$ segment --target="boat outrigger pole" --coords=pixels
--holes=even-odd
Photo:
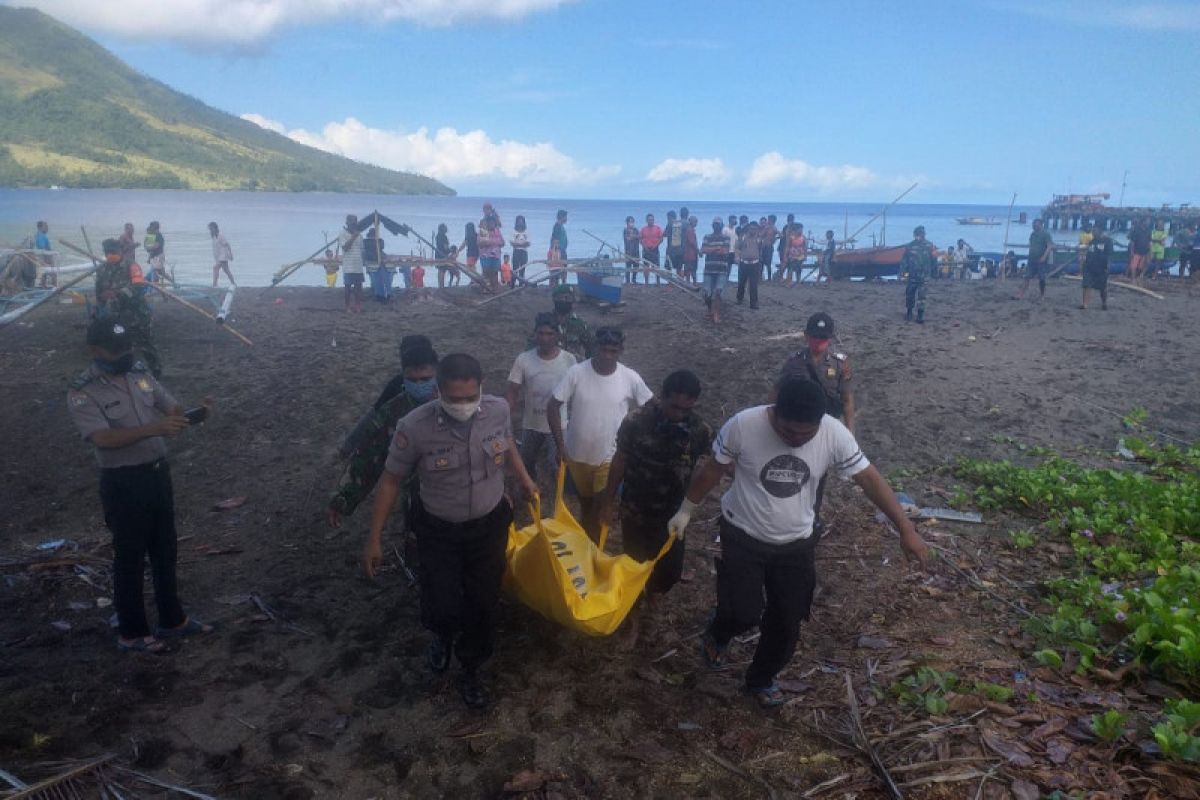
[[[843,241],[852,241],[864,230],[871,225],[874,221],[882,216],[886,215],[887,211],[917,187],[919,183],[914,183],[879,212],[874,215],[856,231]]]

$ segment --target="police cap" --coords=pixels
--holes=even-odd
[[[827,339],[832,338],[834,331],[834,322],[831,316],[824,312],[817,312],[808,319],[805,329],[805,335],[812,338]]]
[[[132,342],[127,328],[111,318],[95,319],[88,327],[86,341],[88,345],[96,346],[115,354],[129,351],[132,347]]]

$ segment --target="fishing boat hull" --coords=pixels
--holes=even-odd
[[[830,269],[832,278],[837,279],[864,278],[868,279],[894,276],[898,275],[900,262],[907,246],[896,246],[894,247],[879,247],[845,250],[834,253]]]
[[[607,268],[601,268],[594,271],[580,271],[576,273],[579,291],[587,298],[595,302],[612,305],[621,304],[621,295],[624,282],[624,271]]]

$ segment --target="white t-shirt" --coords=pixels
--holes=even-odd
[[[553,396],[567,407],[570,423],[565,433],[567,457],[576,462],[596,466],[610,462],[616,450],[616,436],[620,425],[628,412],[646,403],[653,395],[639,374],[620,363],[611,375],[603,376],[597,373],[589,359],[570,368],[553,391]]]
[[[363,244],[361,235],[353,234],[343,229],[338,238],[342,248],[342,256],[341,267],[344,274],[364,274],[363,252]],[[353,242],[350,241],[353,236]]]
[[[723,517],[752,537],[770,544],[783,544],[810,537],[812,533],[817,484],[829,469],[834,469],[844,477],[850,477],[871,466],[853,436],[841,422],[826,414],[814,438],[799,448],[789,447],[776,433],[768,417],[768,406],[759,406],[741,411],[726,422],[714,441],[713,449],[716,462],[735,465],[733,485],[721,498]]]
[[[521,353],[516,359],[508,377],[508,381],[523,386],[523,404],[522,429],[550,433],[546,413],[546,407],[556,386],[570,367],[577,363],[577,358],[571,353],[562,349],[555,358],[548,360],[541,358],[535,348]]]

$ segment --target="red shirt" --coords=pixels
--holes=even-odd
[[[424,267],[416,266],[410,271],[410,275],[412,288],[424,288],[423,280],[425,272]]]
[[[647,225],[640,230],[640,240],[643,248],[654,250],[659,247],[663,239],[663,232],[662,228],[656,225]]]
[[[689,224],[685,226],[684,237],[684,258],[688,261],[693,261],[698,259],[699,253],[695,228]]]

